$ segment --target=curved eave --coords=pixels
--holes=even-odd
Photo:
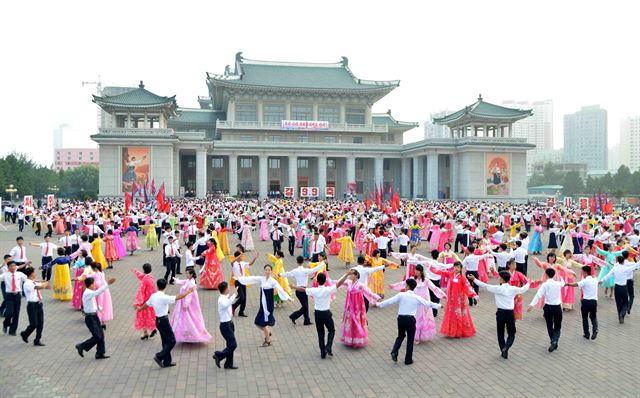
[[[388,93],[399,86],[399,82],[393,85],[386,85],[364,86],[361,88],[322,88],[300,87],[284,87],[278,86],[256,85],[240,83],[235,81],[210,79],[209,81],[214,85],[228,88],[254,90],[273,92],[294,92],[317,93],[323,94],[334,93],[355,94],[378,93]]]
[[[487,115],[470,112],[468,113],[464,113],[461,115],[456,116],[452,118],[446,117],[438,119],[433,119],[434,124],[446,125],[455,123],[465,119],[473,120],[474,119],[484,119],[506,121],[516,122],[517,121],[525,118],[531,116],[530,112],[519,115],[511,116]]]

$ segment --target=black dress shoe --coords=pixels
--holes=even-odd
[[[220,364],[221,360],[218,358],[216,354],[215,355],[214,353],[213,358],[217,367],[220,368],[221,368]]]
[[[241,317],[248,317],[246,314],[242,313],[237,316]]]
[[[80,357],[84,357],[83,353],[83,349],[79,344],[75,346],[75,348],[77,351]]]
[[[508,349],[503,348],[501,351],[501,355],[504,359],[508,359]]]
[[[327,351],[327,355],[331,357],[333,357],[333,355],[332,351]]]
[[[7,326],[3,326],[3,333],[5,333],[6,334],[8,330],[8,327]]]
[[[14,336],[16,336],[16,333],[14,332],[10,332],[9,335]]]
[[[597,336],[598,332],[597,331],[593,331],[591,338],[591,340],[595,340]]]
[[[26,343],[28,343],[28,339],[26,335],[22,332],[20,333],[22,340]]]
[[[171,362],[171,363],[165,365],[165,367],[172,367],[176,366],[176,363],[175,362]]]
[[[398,354],[393,352],[392,351],[391,356],[392,361],[397,362]]]
[[[231,370],[236,370],[239,368],[235,366],[226,366],[223,368]]]
[[[590,334],[588,333],[586,333],[582,336],[586,339],[589,339],[590,338]]]
[[[165,367],[161,360],[156,357],[154,357],[154,361],[158,364],[159,367],[163,368]]]
[[[409,365],[413,364],[413,363],[412,359],[411,361],[405,361],[405,365]]]
[[[323,351],[322,353],[321,351],[321,359],[325,359],[327,354],[327,353]]]
[[[102,329],[105,330],[107,329],[106,325],[101,325]]]
[[[623,316],[619,316],[619,322],[620,324],[624,324],[624,318]]]
[[[46,345],[42,343],[38,341],[39,342],[34,342],[34,346],[44,346]]]
[[[553,351],[557,350],[558,346],[558,343],[556,342],[551,342],[550,346],[548,350],[549,352],[553,352]]]
[[[290,317],[291,322],[295,325],[296,324],[296,320]]]
[[[107,355],[99,355],[101,356],[97,356],[94,358],[98,360],[103,359],[107,359],[111,357]]]
[[[157,333],[157,329],[154,329],[149,336],[150,338],[154,337]]]
[[[304,325],[313,325],[313,323],[311,322],[305,322]]]

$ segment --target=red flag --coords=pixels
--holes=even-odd
[[[164,185],[162,185],[156,196],[156,198],[158,206],[158,212],[162,212],[164,208],[165,197],[164,196]]]
[[[154,178],[151,183],[151,195],[155,196],[156,193],[155,178]]]
[[[369,210],[370,206],[371,208],[372,203],[370,199],[368,198],[366,198],[365,201],[366,210]]]
[[[400,207],[400,201],[398,192],[395,192],[392,197],[391,200],[391,207],[392,207],[394,211],[398,211],[398,210]]]
[[[170,202],[165,202],[164,205],[164,209],[165,213],[169,213],[171,209]]]
[[[128,213],[131,205],[132,199],[132,195],[126,192],[124,193],[125,197],[125,213]]]

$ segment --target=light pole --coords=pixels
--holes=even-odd
[[[13,202],[13,196],[16,192],[17,194],[17,189],[15,188],[13,184],[10,184],[6,190],[5,188],[5,192],[9,193],[10,195],[10,201]]]
[[[58,189],[57,185],[52,186],[54,187],[48,187],[48,190],[52,192],[57,195],[58,190],[59,192],[59,187]]]

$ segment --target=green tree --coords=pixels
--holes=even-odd
[[[84,199],[92,199],[97,197],[98,193],[98,170],[95,166],[89,165],[84,165],[74,169],[70,169],[62,173],[62,180],[60,186],[62,195],[66,197]]]
[[[583,182],[578,172],[576,171],[571,171],[566,173],[563,179],[562,186],[563,184],[563,194],[566,196],[574,196],[583,192],[585,187]]]

